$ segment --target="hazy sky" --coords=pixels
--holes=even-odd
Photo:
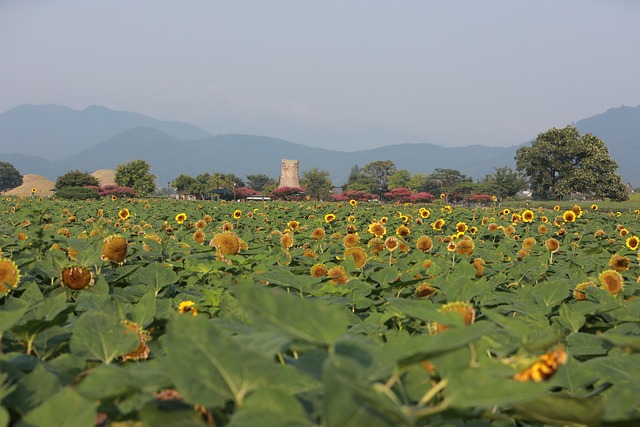
[[[502,146],[521,144],[552,127],[559,127],[622,105],[640,105],[640,0],[446,0],[434,1],[326,0],[322,1],[280,0],[0,0],[0,113],[22,104],[59,104],[82,110],[91,104],[135,112],[161,119],[187,121],[214,133],[248,133],[277,137],[308,145],[349,150],[403,142],[428,142],[446,146],[478,144]]]

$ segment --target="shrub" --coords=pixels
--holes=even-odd
[[[96,199],[100,197],[100,194],[94,189],[86,187],[81,187],[71,186],[69,187],[65,187],[55,193],[54,197],[63,199],[72,200],[77,200]]]
[[[90,186],[86,187],[92,189],[98,192],[100,197],[109,197],[114,195],[118,197],[136,197],[136,193],[134,189],[130,187],[119,186],[113,185],[107,185],[100,187]]]
[[[261,195],[261,193],[254,189],[246,187],[240,187],[235,190],[235,194],[236,198],[241,199],[246,199],[247,197],[258,196],[256,195]]]
[[[296,187],[288,187],[280,187],[273,190],[269,193],[269,198],[276,200],[297,201],[305,199],[306,193],[304,188]]]
[[[492,203],[493,201],[492,196],[487,194],[472,194],[467,200],[468,202],[473,204],[488,205]]]
[[[337,194],[332,195],[335,201],[347,201],[351,200],[362,201],[366,201],[371,200],[376,198],[376,196],[363,190],[350,190]]]
[[[425,192],[416,192],[418,193],[413,193],[410,197],[410,202],[413,203],[429,203],[433,202],[436,198],[433,194]]]

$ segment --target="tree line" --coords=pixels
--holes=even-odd
[[[404,169],[398,169],[392,160],[380,160],[371,162],[361,167],[356,164],[351,170],[347,181],[342,187],[342,191],[370,195],[382,198],[391,194],[402,194],[407,198],[409,194],[446,195],[450,201],[466,200],[475,195],[491,195],[502,199],[512,197],[526,189],[531,189],[533,198],[542,200],[561,199],[576,192],[590,199],[610,199],[620,201],[628,199],[628,192],[616,170],[619,165],[611,158],[604,142],[590,133],[581,136],[574,125],[559,129],[554,128],[542,133],[528,146],[523,146],[516,151],[516,169],[505,166],[495,168],[494,172],[476,181],[455,169],[436,168],[432,173],[411,173]],[[248,174],[245,181],[234,174],[214,173],[201,173],[194,177],[184,174],[179,175],[170,184],[179,193],[193,195],[201,199],[212,198],[221,192],[232,194],[234,199],[256,194],[270,195],[278,186],[278,181],[264,174]],[[115,181],[120,186],[132,189],[138,196],[145,196],[156,192],[155,175],[151,173],[149,164],[143,159],[117,165]],[[302,172],[300,179],[301,189],[311,198],[318,200],[329,200],[334,188],[329,172],[314,168]],[[98,180],[87,172],[75,170],[58,177],[54,188],[58,191],[68,188],[82,188],[99,186]],[[0,192],[22,185],[22,175],[9,163],[0,161]]]

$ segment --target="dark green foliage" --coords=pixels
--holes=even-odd
[[[96,190],[84,187],[65,187],[55,193],[55,197],[58,198],[72,200],[79,200],[96,199],[100,197],[99,193]]]
[[[5,162],[0,162],[0,191],[4,191],[12,189],[17,187],[22,184],[23,177],[20,173],[11,163]]]
[[[326,200],[330,197],[333,187],[329,171],[322,171],[317,168],[313,168],[310,170],[303,172],[300,182],[302,187],[306,189],[306,193],[312,198],[316,200],[322,199]]]
[[[116,169],[115,183],[121,186],[130,187],[134,189],[138,195],[143,197],[146,195],[155,191],[156,187],[155,183],[156,175],[150,173],[150,165],[146,161],[138,159],[124,164],[119,164]]]
[[[60,190],[67,187],[75,187],[96,186],[100,186],[99,180],[88,172],[82,172],[76,169],[58,177],[55,184],[55,189]]]

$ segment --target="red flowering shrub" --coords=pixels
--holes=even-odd
[[[86,187],[94,190],[98,192],[101,197],[109,197],[114,195],[118,197],[137,197],[136,193],[134,189],[129,187],[112,185],[106,185],[101,187],[93,186],[88,186]]]
[[[235,190],[235,194],[236,198],[241,199],[246,199],[247,197],[258,196],[256,195],[261,195],[261,193],[254,189],[246,187],[240,187]]]
[[[287,186],[277,188],[271,191],[269,195],[270,198],[276,200],[296,201],[303,200],[306,196],[306,191],[304,188],[296,187],[285,187]]]
[[[409,189],[403,188],[395,188],[384,194],[384,197],[399,203],[406,203],[411,201],[411,197],[413,193]]]
[[[434,201],[436,197],[433,194],[425,192],[416,192],[418,193],[413,193],[410,197],[410,202],[413,203],[430,203]]]
[[[474,203],[482,205],[488,205],[492,203],[493,201],[492,196],[487,194],[474,194],[470,196],[469,196],[467,200],[470,203]]]
[[[338,194],[334,194],[333,197],[334,201],[340,201],[347,202],[351,200],[362,201],[366,201],[371,200],[376,198],[376,196],[363,190],[349,190]]]

